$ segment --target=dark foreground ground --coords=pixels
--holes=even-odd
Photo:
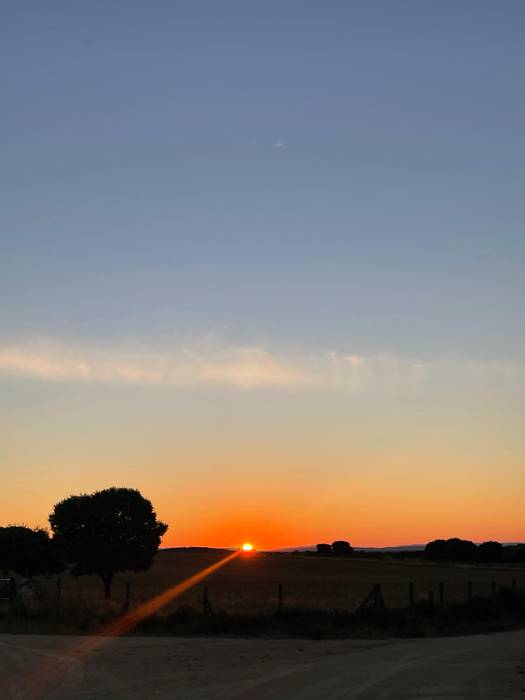
[[[185,639],[166,637],[131,637],[101,640],[92,637],[0,635],[0,697],[4,700],[50,698],[55,700],[113,698],[227,699],[232,698],[280,700],[342,698],[525,698],[525,630],[497,634],[450,638],[379,641],[301,640]]]

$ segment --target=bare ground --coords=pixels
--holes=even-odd
[[[50,698],[54,700],[107,698],[246,699],[293,700],[297,698],[525,698],[525,630],[497,634],[450,638],[379,641],[310,641],[245,639],[186,639],[167,637],[139,637],[109,638],[31,635],[0,635],[0,697],[4,700]]]

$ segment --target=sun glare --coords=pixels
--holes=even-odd
[[[242,545],[242,550],[245,552],[250,552],[253,550],[253,546],[251,543],[247,542]]]

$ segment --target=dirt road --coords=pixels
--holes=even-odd
[[[4,700],[26,700],[34,698],[50,698],[57,700],[112,698],[240,699],[251,700],[267,699],[278,700],[344,698],[525,698],[525,630],[484,636],[378,642],[374,641],[320,641],[209,639],[191,639],[148,637],[109,638],[9,635],[0,635],[0,697]]]

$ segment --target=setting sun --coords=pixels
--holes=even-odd
[[[250,552],[253,550],[253,546],[251,543],[247,542],[242,545],[242,550],[245,552]]]

